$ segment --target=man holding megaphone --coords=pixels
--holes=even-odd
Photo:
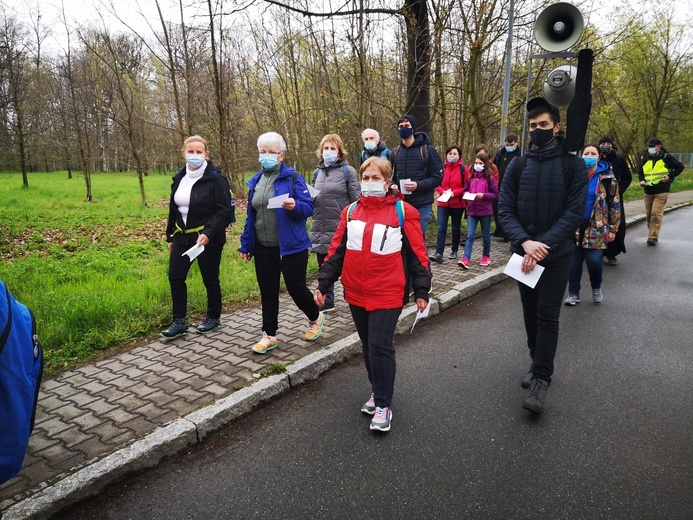
[[[584,160],[565,151],[560,122],[560,111],[543,98],[539,97],[530,100],[527,104],[531,146],[524,156],[514,159],[507,167],[500,191],[498,215],[503,228],[511,244],[511,251],[523,257],[522,272],[529,273],[539,264],[545,269],[534,288],[518,282],[531,363],[530,370],[522,377],[522,386],[531,390],[523,404],[524,408],[536,413],[542,413],[553,370],[558,340],[559,318],[569,274],[571,254],[574,248],[575,232],[581,222],[586,202],[588,177]]]

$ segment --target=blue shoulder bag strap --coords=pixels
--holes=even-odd
[[[349,182],[349,174],[347,165],[343,165],[342,167],[343,171],[343,176],[345,184],[348,188]]]
[[[8,289],[5,285],[4,289],[5,289],[8,307],[7,323],[0,337],[0,354],[4,350],[10,331],[12,323],[12,312],[11,297]]]

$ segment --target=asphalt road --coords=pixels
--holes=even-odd
[[[648,247],[643,223],[628,229],[627,254],[620,256],[618,267],[604,266],[604,303],[592,304],[587,276],[583,275],[582,303],[573,308],[563,307],[556,369],[543,416],[536,416],[520,407],[527,392],[518,383],[528,364],[517,286],[510,281],[499,284],[429,322],[418,324],[414,334],[398,341],[398,368],[391,433],[377,434],[368,430],[369,418],[358,410],[370,393],[361,359],[354,359],[241,420],[200,447],[112,487],[98,497],[56,517],[74,519],[358,519],[362,518],[435,519],[693,519],[693,237],[693,207],[666,214],[659,246]]]

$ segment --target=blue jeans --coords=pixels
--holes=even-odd
[[[492,216],[475,216],[467,215],[467,233],[464,254],[464,258],[471,259],[473,244],[475,237],[478,223],[481,223],[483,243],[483,256],[490,256],[491,239],[490,235],[490,231]]]
[[[602,284],[603,263],[602,265],[603,249],[588,249],[576,246],[571,257],[568,290],[569,294],[579,295],[583,261],[587,266],[592,289],[600,289]]]
[[[451,218],[452,232],[452,240],[451,251],[456,253],[458,251],[461,235],[461,221],[464,210],[463,208],[452,208],[437,206],[437,222],[438,228],[437,233],[436,254],[442,254],[444,250],[445,242],[447,234],[447,227],[449,218]]]
[[[427,204],[416,208],[420,214],[420,220],[424,241],[425,242],[426,235],[426,231],[432,212],[432,208],[431,204]]]

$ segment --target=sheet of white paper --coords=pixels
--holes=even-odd
[[[437,201],[440,202],[446,202],[451,198],[452,194],[453,193],[449,190],[446,190],[445,192],[438,197]]]
[[[401,193],[405,194],[411,194],[412,192],[405,189],[405,183],[410,183],[411,181],[411,179],[404,179],[400,180],[400,189]]]
[[[423,311],[417,311],[414,322],[410,331],[410,335],[412,333],[417,322],[420,318],[424,318],[428,316],[430,311],[430,301],[429,303]]]
[[[320,192],[321,191],[317,189],[312,186],[312,185],[309,184],[307,185],[311,198],[315,198]]]
[[[463,195],[463,199],[466,200],[473,200],[476,198],[476,194],[468,192],[465,192]]]
[[[544,270],[544,267],[540,265],[536,265],[532,272],[528,274],[523,273],[521,268],[522,268],[523,257],[517,254],[513,254],[510,259],[504,270],[504,273],[532,288],[535,287]]]
[[[181,255],[181,256],[185,256],[185,255],[189,256],[191,262],[205,250],[205,246],[196,244],[188,250]]]
[[[282,205],[283,201],[289,198],[289,194],[287,193],[286,193],[269,199],[267,208],[270,209],[275,209],[282,208]]]

